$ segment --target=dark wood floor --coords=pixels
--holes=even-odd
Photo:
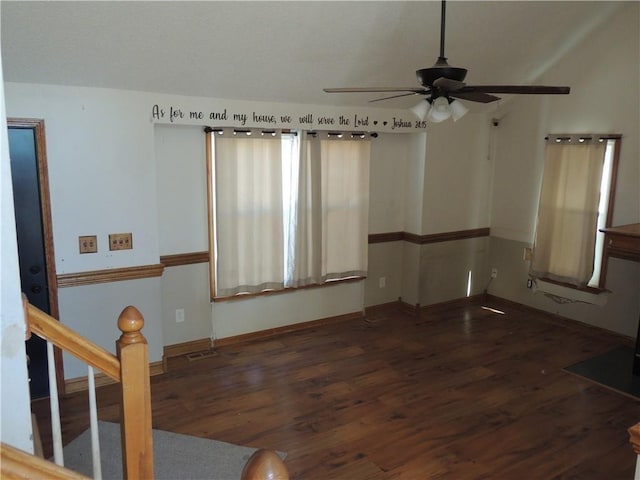
[[[491,298],[490,305],[506,312],[503,316],[467,302],[427,310],[418,317],[398,312],[374,312],[362,320],[348,321],[218,349],[216,356],[191,362],[179,357],[170,363],[169,373],[152,378],[153,423],[155,428],[256,447],[265,447],[288,452],[286,463],[293,479],[546,479],[557,478],[594,479],[632,479],[636,457],[628,443],[627,428],[640,420],[639,401],[561,371],[563,367],[589,358],[625,342],[622,338],[596,329],[555,322],[553,318]],[[70,441],[88,426],[86,393],[70,395],[61,402],[65,441]],[[98,390],[99,416],[102,420],[119,421],[118,387],[108,386]]]

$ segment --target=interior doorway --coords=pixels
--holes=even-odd
[[[58,319],[57,287],[54,254],[45,142],[44,120],[36,119],[7,119],[10,157],[21,283],[21,290],[27,297],[30,303],[54,317]],[[49,396],[48,365],[45,341],[34,335],[25,343],[29,360],[28,370],[30,381],[31,399]],[[61,353],[56,351],[56,366],[59,390],[64,387]]]

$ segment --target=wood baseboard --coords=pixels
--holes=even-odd
[[[396,302],[391,302],[396,304],[396,308],[405,313],[411,315],[418,316],[421,312],[438,311],[449,308],[454,305],[458,305],[468,303],[472,304],[477,303],[481,303],[485,298],[485,294],[479,294],[468,297],[464,297],[427,305],[414,304],[416,305],[405,302],[401,298]],[[367,307],[367,311],[371,308],[376,308],[379,306],[374,306],[370,307]],[[382,304],[383,307],[391,304]]]
[[[458,306],[468,304],[476,304],[483,303],[486,299],[486,294],[482,293],[480,294],[474,295],[467,297],[463,297],[427,305],[419,306],[419,311],[425,313],[445,310],[454,306]]]
[[[65,380],[65,394],[69,394],[81,391],[86,391],[88,388],[88,378],[86,377],[78,377]],[[95,374],[95,388],[116,383],[115,381],[103,373],[99,372]],[[165,371],[164,365],[162,361],[157,361],[149,363],[150,376],[153,376],[163,374]]]
[[[388,312],[392,312],[402,310],[403,306],[399,300],[387,303],[374,305],[365,307],[365,315],[370,316],[368,315],[383,314]]]
[[[213,343],[210,338],[202,338],[195,340],[189,341],[177,344],[168,345],[163,347],[163,362],[164,370],[168,372],[168,367],[167,362],[169,358],[176,357],[193,353],[205,351],[212,349]]]
[[[362,312],[353,312],[347,314],[330,317],[312,321],[298,323],[229,337],[218,339],[212,342],[211,338],[203,338],[177,344],[168,345],[164,347],[163,357],[164,371],[168,371],[167,359],[171,358],[211,350],[215,347],[227,346],[272,337],[286,333],[308,329],[339,322],[348,321],[364,317]],[[398,302],[393,302],[387,305],[396,305]]]
[[[420,310],[420,306],[419,304],[415,304],[415,305],[405,302],[401,299],[398,300],[398,301],[400,309],[402,312],[410,315],[416,316],[418,315]]]
[[[629,346],[634,347],[636,339],[632,337],[600,327],[586,323],[533,307],[520,303],[489,294],[485,294],[485,302],[495,304],[500,307],[509,307],[520,310],[524,312],[531,312],[542,317],[551,323],[571,329],[575,329],[583,332],[591,332],[596,335],[609,335]]]

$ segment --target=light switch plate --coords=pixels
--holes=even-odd
[[[132,233],[118,233],[116,234],[109,234],[109,249],[113,251],[114,250],[124,250],[133,248],[132,243]]]
[[[97,235],[91,235],[89,236],[79,236],[79,254],[92,253],[97,253]]]

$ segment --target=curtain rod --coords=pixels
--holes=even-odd
[[[214,127],[204,126],[204,133],[220,133],[224,132],[224,128],[220,127]],[[274,135],[279,131],[272,129],[265,129],[261,130],[261,134],[270,134]],[[253,129],[237,129],[233,129],[234,133],[249,133],[253,131]],[[296,135],[297,133],[288,129],[278,130],[282,133]],[[260,129],[254,129],[257,131]]]
[[[364,138],[368,135],[373,138],[377,138],[379,133],[373,132],[354,132],[350,133],[348,132],[330,131],[326,133],[330,137],[336,137],[341,138],[346,135],[350,135],[353,138]],[[297,135],[297,131],[288,129],[274,130],[273,129],[267,130],[262,130],[256,129],[254,130],[259,131],[264,135],[276,135],[278,131],[285,134]],[[224,128],[220,127],[216,127],[204,126],[204,133],[217,133],[221,134],[224,132]],[[234,134],[239,133],[251,134],[252,129],[238,129],[233,129]],[[308,130],[307,134],[315,137],[318,133],[316,130]]]
[[[379,133],[374,132],[368,133],[370,132],[354,132],[348,133],[350,132],[332,131],[325,132],[328,137],[334,137],[341,138],[346,135],[350,135],[351,138],[365,138],[367,135],[373,138],[377,138]],[[307,134],[315,137],[319,132],[312,130],[308,130]]]
[[[581,143],[587,141],[591,141],[595,139],[601,142],[607,140],[614,140],[623,138],[621,134],[549,134],[544,137],[545,141],[549,141],[551,140],[557,143],[565,142],[571,142],[572,140],[576,140]]]

